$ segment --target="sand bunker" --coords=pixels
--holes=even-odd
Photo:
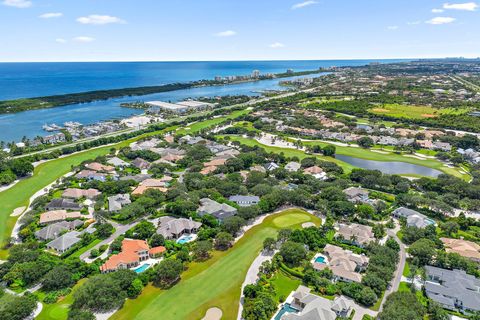
[[[202,319],[203,320],[221,320],[223,314],[222,310],[216,307],[214,307],[209,309],[208,309],[205,315]]]
[[[26,207],[24,205],[23,207],[19,207],[13,210],[12,214],[10,215],[13,216],[17,216],[21,215],[24,211]]]

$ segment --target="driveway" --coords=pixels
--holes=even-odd
[[[392,293],[398,290],[402,277],[406,261],[406,249],[404,244],[400,240],[397,236],[395,230],[387,230],[387,234],[393,238],[400,246],[400,253],[399,251],[400,257],[399,262],[396,269],[393,280],[391,282],[389,288],[385,291],[379,311],[382,311],[385,302],[387,297]]]
[[[121,235],[122,235],[127,231],[137,225],[140,221],[133,222],[129,224],[125,225],[123,225],[116,223],[110,221],[116,230],[111,236],[104,240],[82,254],[80,255],[80,259],[88,263],[90,263],[94,260],[89,259],[90,253],[93,249],[97,249],[101,247],[99,246],[106,245],[112,243],[115,239]]]

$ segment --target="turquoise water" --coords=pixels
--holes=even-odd
[[[295,71],[312,70],[320,67],[339,66],[358,66],[376,62],[386,63],[406,60],[289,60],[284,61],[221,61],[147,62],[72,62],[50,63],[0,63],[0,100],[44,96],[107,89],[158,85],[179,82],[186,82],[204,79],[212,79],[216,76],[243,75],[251,74],[252,70],[258,70],[262,73],[279,73],[291,68]]]
[[[425,221],[430,225],[436,224],[435,223],[435,221],[434,220],[430,218],[426,218]]]
[[[316,263],[320,263],[324,264],[325,262],[325,257],[321,256],[320,256],[316,258],[315,261]]]
[[[143,264],[143,265],[133,270],[137,273],[141,273],[148,269],[150,266],[150,264]]]
[[[52,108],[33,110],[10,114],[0,114],[0,139],[7,142],[14,141],[20,141],[23,136],[30,138],[49,134],[41,129],[45,123],[55,123],[61,126],[64,122],[71,121],[75,121],[85,124],[91,124],[99,121],[125,118],[137,114],[145,112],[141,109],[125,108],[120,106],[121,103],[128,102],[156,100],[169,101],[175,102],[188,98],[209,97],[231,95],[248,95],[252,96],[259,95],[258,91],[269,90],[284,90],[287,88],[279,85],[279,79],[262,80],[262,81],[239,83],[230,85],[218,86],[210,86],[166,92],[141,96],[130,96],[80,104],[75,104]],[[298,77],[282,78],[281,80],[298,78]]]
[[[180,244],[184,244],[189,242],[193,239],[193,235],[184,235],[180,237],[176,242]]]
[[[291,307],[291,305],[287,303],[285,303],[282,307],[282,308],[277,314],[274,318],[276,320],[280,320],[283,315],[287,313],[298,313],[298,310],[295,309]]]

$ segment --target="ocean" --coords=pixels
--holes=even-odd
[[[254,70],[258,70],[262,73],[280,73],[290,69],[297,71],[313,70],[321,67],[342,66],[360,66],[375,62],[386,63],[406,60],[313,60],[309,61],[232,61],[210,62],[103,62],[41,63],[0,63],[0,100],[26,98],[97,90],[158,85],[179,82],[186,82],[204,79],[212,79],[216,76],[243,75],[250,74]],[[7,142],[20,140],[24,136],[30,138],[48,134],[40,128],[46,123],[55,123],[61,125],[67,121],[77,121],[83,124],[89,124],[104,120],[123,118],[143,112],[140,110],[120,107],[120,103],[125,102],[152,100],[177,101],[188,98],[241,94],[256,95],[258,91],[283,89],[278,85],[279,79],[274,79],[223,86],[204,87],[160,93],[146,96],[126,97],[39,110],[33,110],[11,114],[0,114],[0,139]]]

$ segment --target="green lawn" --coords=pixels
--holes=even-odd
[[[32,177],[22,180],[12,187],[0,193],[0,245],[5,243],[5,240],[9,238],[16,221],[18,217],[10,217],[13,210],[19,207],[28,206],[30,197],[37,192],[70,171],[72,167],[77,165],[86,160],[92,159],[98,156],[108,154],[111,148],[120,148],[140,139],[151,136],[175,130],[178,126],[173,126],[163,130],[152,132],[127,140],[111,145],[88,150],[61,158],[48,161],[37,166],[34,171]],[[235,111],[228,115],[195,123],[191,127],[190,132],[196,132],[206,127],[222,122],[227,119],[233,119],[251,111],[246,109],[244,110]],[[5,259],[8,254],[7,250],[0,250],[0,259]]]
[[[408,261],[406,261],[405,266],[403,270],[403,271],[402,275],[406,277],[408,277],[410,274],[410,267]]]
[[[68,312],[69,308],[73,301],[73,293],[88,279],[82,279],[74,286],[71,293],[62,299],[58,302],[54,304],[47,304],[43,303],[43,307],[42,311],[36,318],[36,320],[63,320],[67,319]],[[37,294],[39,297],[44,295],[40,292]]]
[[[319,219],[301,210],[293,209],[267,217],[261,224],[252,228],[227,252],[216,252],[210,260],[202,263],[192,263],[187,271],[182,274],[182,280],[170,290],[160,290],[150,286],[146,288],[139,298],[127,301],[124,307],[111,318],[112,320],[121,319],[160,319],[164,320],[175,319],[201,319],[208,309],[215,306],[221,308],[223,312],[223,319],[236,319],[240,294],[240,289],[245,277],[247,270],[261,249],[265,238],[275,236],[279,229],[287,227],[299,227],[303,222],[310,221],[319,224]],[[286,285],[282,280],[282,290],[288,291],[293,284]]]
[[[272,277],[271,282],[276,292],[276,297],[278,301],[283,300],[288,297],[288,296],[292,291],[296,290],[298,286],[303,282],[298,279],[290,277],[281,271],[279,271]]]
[[[81,248],[69,256],[71,257],[75,257],[79,258],[81,254],[82,254],[88,250],[92,248],[96,245],[102,241],[102,239],[96,239],[93,241],[88,245]]]
[[[194,123],[186,128],[182,128],[178,130],[177,131],[178,134],[191,134],[212,126],[217,125],[228,119],[234,119],[242,115],[248,114],[252,110],[244,109],[243,110],[239,110],[235,111],[228,115],[207,120],[199,122]]]
[[[428,118],[437,117],[443,114],[451,114],[456,115],[465,113],[471,110],[467,108],[458,109],[452,108],[434,108],[430,106],[420,106],[397,104],[383,104],[367,110],[371,113],[377,114],[386,115],[398,118],[415,119],[421,119]]]

